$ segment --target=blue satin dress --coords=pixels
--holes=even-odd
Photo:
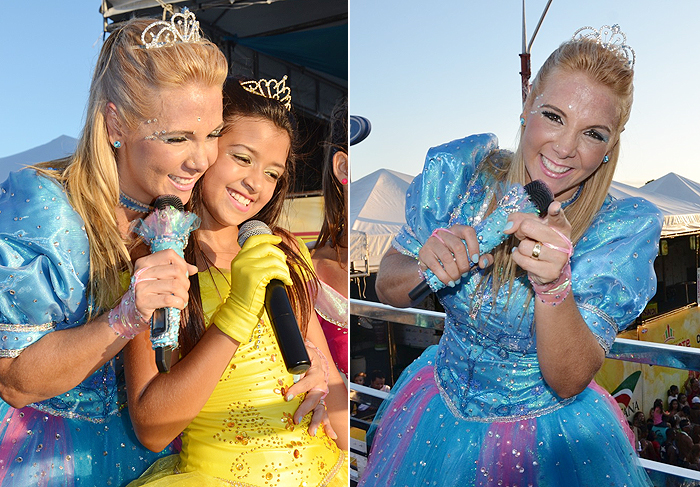
[[[444,333],[439,344],[429,348],[403,372],[377,416],[369,434],[372,441],[368,464],[359,485],[364,486],[647,486],[651,484],[645,471],[639,467],[619,410],[607,393],[593,383],[575,398],[561,399],[543,379],[537,358],[533,303],[526,275],[516,279],[512,291],[503,286],[494,300],[490,286],[476,290],[483,274],[476,270],[454,288],[447,287],[437,293],[446,313]],[[572,291],[581,314],[603,349],[608,351],[618,333],[640,314],[650,297],[655,293],[656,279],[653,269],[663,219],[655,206],[641,199],[614,200],[608,196],[585,235],[577,243],[572,260]],[[414,257],[435,228],[459,224],[474,226],[481,221],[493,196],[494,181],[476,168],[497,145],[496,136],[485,134],[457,140],[430,150],[422,174],[415,178],[406,195],[406,224],[393,243],[398,251]]]
[[[62,187],[32,170],[26,169],[11,174],[0,186],[0,357],[18,357],[24,349],[51,332],[83,325],[90,305],[86,292],[89,273],[89,245],[81,217],[73,210]],[[155,460],[172,449],[156,454],[141,446],[135,436],[126,407],[122,365],[113,358],[75,388],[53,398],[16,410],[0,399],[0,486],[121,486],[136,478]]]

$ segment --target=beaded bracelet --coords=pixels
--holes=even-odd
[[[108,323],[117,336],[127,339],[132,339],[144,330],[148,325],[136,307],[135,302],[135,285],[142,280],[152,280],[150,279],[140,279],[140,274],[147,269],[139,269],[132,277],[129,289],[123,296],[119,304],[111,310],[108,316]]]
[[[571,269],[570,264],[567,263],[560,275],[556,280],[546,284],[541,285],[536,283],[528,276],[534,291],[542,303],[554,306],[563,302],[569,294],[571,290]]]

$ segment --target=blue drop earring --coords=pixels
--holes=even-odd
[[[525,126],[525,121],[524,117],[520,117],[520,122],[521,126],[525,127],[523,126]]]
[[[117,141],[114,142],[113,145],[117,149],[121,147],[121,142],[117,140]]]

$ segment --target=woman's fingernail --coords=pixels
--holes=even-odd
[[[511,249],[511,253],[514,253],[517,249],[519,247],[515,246]]]
[[[455,282],[451,280],[447,283],[447,287],[448,286],[452,288],[455,287]]]
[[[291,394],[289,394],[285,396],[285,400],[288,402],[292,400],[295,397]]]
[[[508,221],[504,228],[504,230],[508,230],[513,227],[513,223],[512,221]]]
[[[461,281],[461,277],[459,278],[455,281],[454,280],[455,286],[460,284]]]
[[[479,259],[479,254],[473,254],[471,257],[473,263],[478,263]]]
[[[313,428],[311,432],[311,436],[316,436],[317,430],[316,428]]]

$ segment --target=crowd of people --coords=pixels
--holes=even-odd
[[[647,415],[644,411],[638,411],[634,414],[629,422],[634,435],[638,453],[641,458],[665,463],[694,470],[700,470],[700,382],[695,374],[691,373],[683,386],[671,385],[665,399],[657,398]]]

